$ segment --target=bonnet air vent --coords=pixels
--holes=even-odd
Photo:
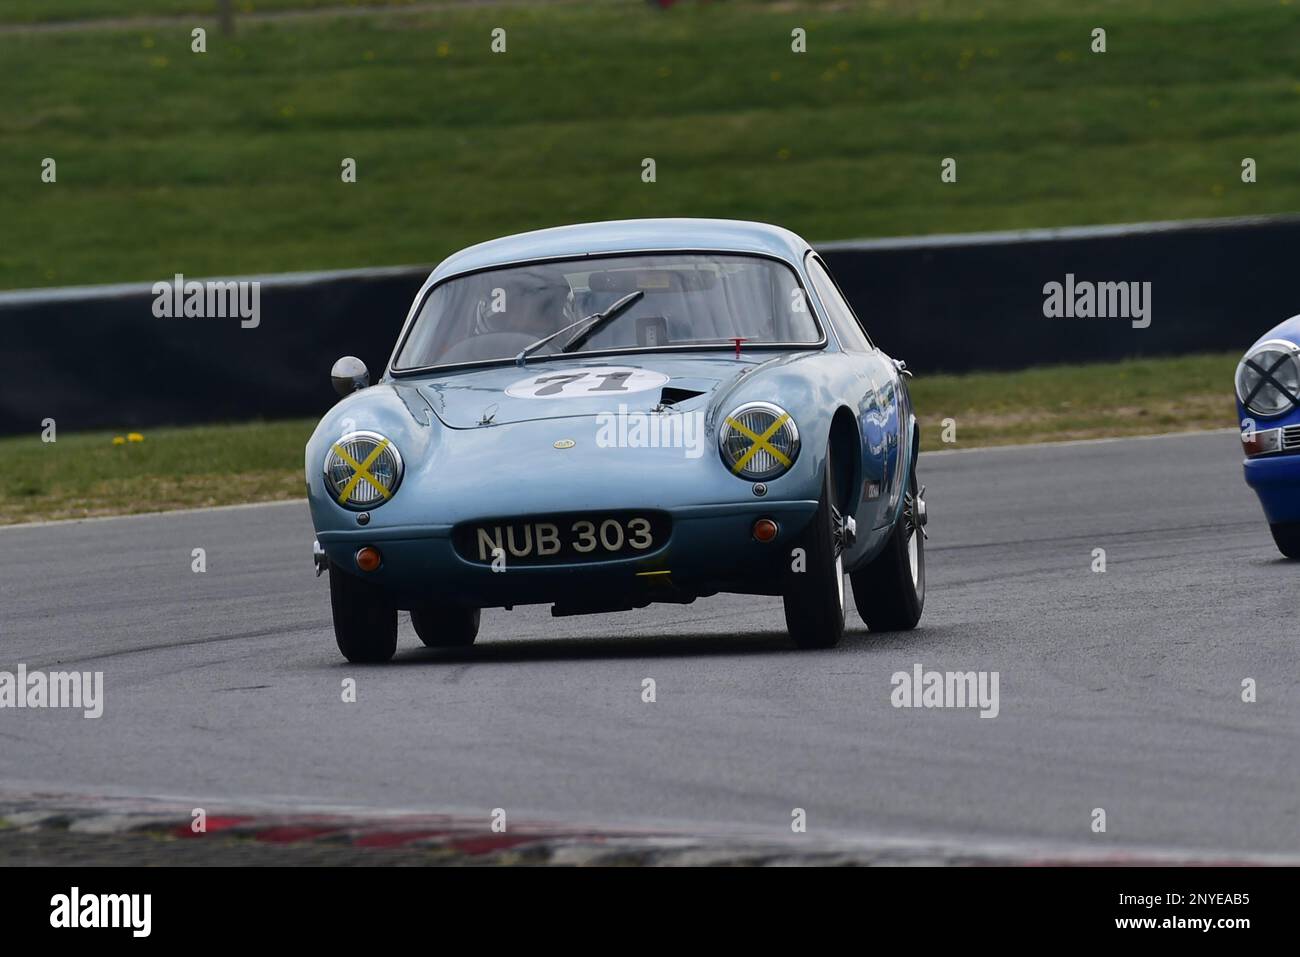
[[[682,388],[668,387],[664,387],[661,393],[661,397],[660,401],[662,405],[673,405],[699,395],[704,394],[700,391]]]

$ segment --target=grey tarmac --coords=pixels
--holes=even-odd
[[[105,712],[97,721],[67,710],[0,710],[0,793],[158,796],[224,806],[335,807],[444,813],[486,822],[498,806],[513,819],[789,840],[792,809],[806,810],[809,841],[920,841],[950,849],[1005,844],[1031,848],[1178,849],[1221,856],[1300,853],[1300,672],[1296,641],[1299,564],[1281,559],[1241,474],[1239,445],[1231,432],[922,455],[921,468],[931,512],[926,615],[913,633],[869,634],[854,614],[844,643],[829,652],[798,652],[787,643],[779,600],[731,595],[617,615],[552,619],[546,606],[485,611],[478,645],[463,651],[427,651],[402,621],[398,657],[388,666],[349,666],[333,646],[327,584],[312,573],[310,520],[302,503],[0,529],[0,669],[104,671]],[[973,710],[897,709],[890,705],[891,675],[920,663],[928,670],[1000,672],[1000,715],[989,721]],[[207,572],[191,572],[191,549],[206,549]],[[1093,808],[1106,809],[1107,833],[1091,832]],[[357,680],[357,703],[340,700],[343,679]],[[641,702],[642,679],[656,680],[657,702]],[[1242,679],[1257,681],[1258,701],[1242,702]],[[1094,548],[1106,549],[1106,572],[1092,572]]]

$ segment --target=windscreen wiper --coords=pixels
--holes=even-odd
[[[598,331],[629,308],[644,296],[644,291],[638,289],[619,299],[605,310],[574,322],[524,348],[515,356],[515,364],[521,367],[525,366],[527,357],[556,338],[587,323],[591,324],[565,343],[560,351],[570,352],[579,347]]]
[[[604,328],[616,318],[625,312],[645,295],[643,290],[638,289],[621,298],[605,310],[591,317],[593,321],[562,346],[560,351],[565,353],[572,352],[587,342],[591,337]]]

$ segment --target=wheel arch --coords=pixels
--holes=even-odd
[[[836,496],[835,504],[843,514],[855,514],[860,504],[862,488],[862,441],[853,412],[848,407],[840,405],[835,411],[831,420],[827,444],[830,464],[834,469]]]

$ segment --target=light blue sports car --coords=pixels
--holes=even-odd
[[[1258,496],[1278,549],[1289,558],[1300,559],[1300,316],[1295,316],[1273,328],[1249,348],[1237,368],[1235,379],[1239,418],[1245,455],[1244,468],[1246,481]]]
[[[336,642],[349,661],[386,661],[396,650],[398,610],[409,610],[414,630],[427,647],[466,646],[476,640],[482,608],[546,602],[557,616],[635,609],[657,602],[686,603],[721,592],[783,596],[788,634],[801,649],[833,647],[844,633],[846,573],[862,620],[873,630],[912,629],[921,617],[925,595],[925,501],[916,476],[919,436],[902,363],[875,347],[816,252],[802,238],[776,226],[734,221],[668,219],[597,223],[536,231],[472,246],[443,261],[422,285],[387,368],[375,386],[359,359],[340,358],[331,375],[343,398],[324,416],[305,449],[317,573],[328,571]]]

